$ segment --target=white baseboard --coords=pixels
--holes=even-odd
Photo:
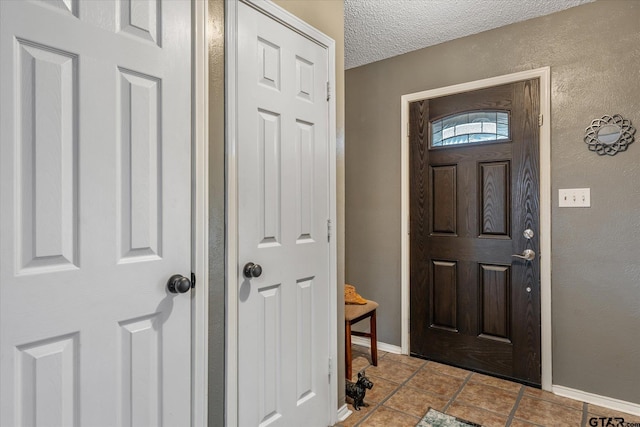
[[[574,399],[604,407],[618,411],[635,415],[640,415],[640,404],[620,400],[587,392],[566,387],[563,386],[553,385],[551,390],[557,395]]]
[[[401,354],[401,347],[381,342],[377,343],[378,350],[396,354]],[[370,348],[370,339],[365,337],[352,336],[352,344],[354,344]]]
[[[343,405],[343,406],[338,409],[337,416],[337,422],[341,422],[347,419],[352,413],[352,411],[348,409],[347,403]]]

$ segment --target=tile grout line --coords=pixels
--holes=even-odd
[[[404,385],[408,379],[406,381],[399,385],[385,398],[379,402],[372,408],[370,412],[354,425],[353,427],[358,427],[366,420],[371,417],[374,412],[380,407]],[[368,368],[374,365],[370,364],[362,370],[366,370]],[[413,377],[421,368],[414,373],[414,374],[409,377],[409,379]],[[385,355],[377,359],[381,360],[384,359]],[[387,379],[383,378],[388,381]]]
[[[399,385],[396,389],[380,402],[380,405],[383,405],[385,403],[403,387],[423,369],[428,363],[428,362],[424,364],[419,368],[405,380],[401,383]],[[409,367],[411,365],[405,364]],[[395,362],[398,363],[403,363],[401,362]]]
[[[519,392],[513,407],[508,417],[506,422],[505,427],[507,427],[511,425],[515,416],[515,414],[520,403],[524,395],[525,390],[525,386],[521,385]]]
[[[361,420],[352,427],[358,427],[366,420],[371,417],[374,412],[393,396],[414,377],[416,376],[418,372],[425,368],[430,361],[426,361],[426,362],[405,380],[401,383],[385,398],[378,402],[374,408]],[[412,366],[401,362],[393,362],[396,363],[401,363],[408,366]],[[401,413],[405,414],[404,412],[389,408]],[[370,364],[367,367],[374,366]],[[388,381],[387,379],[383,378]]]
[[[403,381],[396,386],[387,396],[376,403],[366,415],[352,427],[362,427],[366,421],[370,419],[376,411],[383,407],[389,410],[416,418],[421,418],[414,415],[395,408],[384,406],[386,402],[393,398],[403,387],[408,386],[408,382],[412,380],[418,373],[428,368],[428,366],[437,362],[429,361],[425,361],[425,363]],[[511,426],[516,418],[515,415],[526,393],[526,386],[520,385],[514,405],[506,419],[505,427]],[[473,370],[468,372],[459,388],[449,400],[441,412],[446,413],[462,392],[465,387],[470,381],[474,374]],[[588,418],[588,404],[582,401],[582,411],[581,426],[584,427]],[[567,406],[544,397],[537,397],[536,395],[535,399],[561,406]],[[413,365],[397,360],[390,360],[388,362],[413,367]],[[542,427],[541,425],[528,421],[532,426]],[[365,370],[373,366],[370,362],[363,370]],[[393,381],[383,377],[379,378],[393,383]],[[447,376],[453,376],[442,372],[440,373]],[[386,354],[378,359],[385,359]],[[364,353],[363,356],[368,356]]]
[[[462,390],[470,380],[473,374],[474,373],[470,371],[458,390],[450,399],[448,403],[444,407],[442,412],[446,414],[446,412],[456,399],[462,391]]]
[[[357,427],[359,426],[367,419],[381,406],[382,402],[378,402],[370,411],[370,412],[354,425],[353,427]],[[366,369],[374,365],[371,364],[371,363],[364,368],[360,371],[366,371]],[[379,361],[383,359],[386,354],[381,357],[379,355],[378,359]],[[391,394],[393,395],[397,390],[396,388]],[[363,402],[364,404],[364,399]]]
[[[381,404],[379,401],[371,410],[371,411],[353,426],[353,427],[357,427],[359,426],[373,414],[381,405]]]
[[[585,401],[584,403],[583,401],[582,418],[581,426],[585,426],[587,425],[588,411],[588,405]]]

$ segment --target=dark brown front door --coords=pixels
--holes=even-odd
[[[539,83],[536,79],[438,98],[414,102],[410,106],[410,195],[411,273],[410,348],[413,355],[511,379],[533,385],[540,385],[541,372],[540,351],[539,220]],[[533,250],[535,257],[530,261],[512,256]],[[533,237],[525,237],[525,230],[531,230]]]

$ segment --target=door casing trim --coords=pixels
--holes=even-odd
[[[544,67],[450,86],[402,95],[401,100],[401,348],[402,354],[409,354],[410,290],[410,247],[409,224],[410,219],[409,200],[409,104],[415,101],[450,95],[525,80],[538,78],[540,82],[540,106],[543,122],[540,128],[540,145],[539,149],[540,163],[540,244],[541,330],[541,385],[544,390],[552,391],[552,340],[551,317],[551,185],[550,168],[551,164],[550,149],[550,106],[551,100],[550,67]]]
[[[238,0],[225,0],[225,91],[226,105],[225,109],[226,185],[226,215],[227,219],[226,236],[226,282],[225,371],[225,425],[238,425],[238,403],[239,399],[238,380],[238,277],[239,270],[238,247],[238,201],[237,136],[239,124],[237,107],[238,101],[238,66],[237,61],[238,37]],[[328,74],[330,90],[328,126],[329,152],[329,219],[335,226],[337,217],[336,196],[336,106],[335,41],[315,28],[268,0],[239,0],[249,6],[272,18],[327,49],[328,53]],[[337,237],[334,233],[330,240],[329,251],[329,307],[327,307],[329,319],[329,340],[328,344],[330,361],[329,405],[328,410],[330,425],[336,424],[338,413],[337,327]]]
[[[192,109],[192,207],[191,270],[197,277],[197,289],[191,294],[192,322],[191,334],[192,346],[191,359],[192,363],[191,376],[191,426],[207,426],[208,410],[208,298],[209,291],[208,270],[208,219],[208,124],[208,70],[207,29],[208,5],[207,0],[192,2]]]

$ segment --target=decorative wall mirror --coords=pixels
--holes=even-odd
[[[610,116],[606,115],[599,119],[594,119],[589,127],[586,127],[584,141],[588,146],[589,150],[594,151],[600,155],[608,154],[609,155],[614,155],[621,151],[625,151],[628,145],[634,141],[635,128],[632,126],[630,121],[617,114]]]

